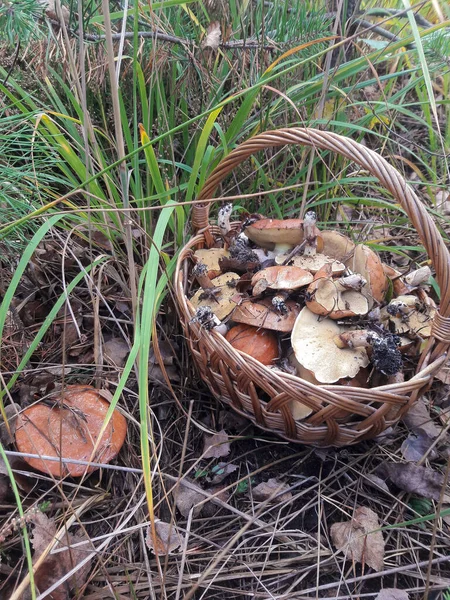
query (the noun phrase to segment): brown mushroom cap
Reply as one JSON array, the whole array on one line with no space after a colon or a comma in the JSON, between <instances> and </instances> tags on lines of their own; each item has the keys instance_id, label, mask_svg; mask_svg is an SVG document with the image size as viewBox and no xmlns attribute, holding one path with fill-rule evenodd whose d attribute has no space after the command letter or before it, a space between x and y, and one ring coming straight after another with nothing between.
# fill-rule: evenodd
<instances>
[{"instance_id":1,"label":"brown mushroom cap","mask_svg":"<svg viewBox=\"0 0 450 600\"><path fill-rule=\"evenodd\" d=\"M297 255L292 258L288 263L292 265L306 270L313 274L317 273L326 263L330 263L332 267L332 271L333 275L341 275L346 269L345 265L337 260L324 254L318 253L313 256ZM286 254L280 254L275 257L275 263L282 265L288 255Z\"/></svg>"},{"instance_id":2,"label":"brown mushroom cap","mask_svg":"<svg viewBox=\"0 0 450 600\"><path fill-rule=\"evenodd\" d=\"M279 348L277 335L272 331L241 323L231 328L224 337L234 348L251 356L260 362L265 365L272 365L279 357Z\"/></svg>"},{"instance_id":3,"label":"brown mushroom cap","mask_svg":"<svg viewBox=\"0 0 450 600\"><path fill-rule=\"evenodd\" d=\"M263 292L267 288L279 290L295 290L307 285L312 282L313 276L310 272L295 266L280 266L269 267L258 272L253 276L251 284L254 288L252 294L257 295Z\"/></svg>"},{"instance_id":4,"label":"brown mushroom cap","mask_svg":"<svg viewBox=\"0 0 450 600\"><path fill-rule=\"evenodd\" d=\"M200 300L201 295L204 294L204 290L199 289L190 300L195 309L203 307L209 306L214 314L221 320L228 316L233 311L236 306L236 302L233 301L232 297L236 295L236 284L240 277L237 273L228 272L210 280L214 287L220 288L220 294L217 295L217 301L213 298L205 298Z\"/></svg>"},{"instance_id":5,"label":"brown mushroom cap","mask_svg":"<svg viewBox=\"0 0 450 600\"><path fill-rule=\"evenodd\" d=\"M50 406L40 403L30 406L19 415L15 435L17 448L20 452L58 458L108 463L117 456L124 442L127 430L126 420L120 412L114 411L93 457L91 456L110 405L100 394L98 390L89 386L69 386L59 398L55 400L55 404ZM23 456L24 460L37 470L59 477L66 475L78 477L97 468L71 463L62 463Z\"/></svg>"},{"instance_id":6,"label":"brown mushroom cap","mask_svg":"<svg viewBox=\"0 0 450 600\"><path fill-rule=\"evenodd\" d=\"M316 274L312 283L308 286L306 300L306 304L310 311L317 315L324 316L328 316L333 319L339 319L367 314L368 310L368 303L366 297L361 293L352 289L341 291L340 286L331 278L331 265L327 262Z\"/></svg>"},{"instance_id":7,"label":"brown mushroom cap","mask_svg":"<svg viewBox=\"0 0 450 600\"><path fill-rule=\"evenodd\" d=\"M365 348L343 349L337 348L333 339L348 328L337 325L333 320L326 318L320 319L305 306L301 311L295 323L291 336L291 343L298 362L314 374L315 378L322 383L334 383L345 377L355 377L361 367L365 367L370 363Z\"/></svg>"},{"instance_id":8,"label":"brown mushroom cap","mask_svg":"<svg viewBox=\"0 0 450 600\"><path fill-rule=\"evenodd\" d=\"M389 287L387 278L381 261L377 254L367 246L359 243L355 248L350 264L353 272L358 273L367 281L367 285L362 289L361 293L367 298L369 305L369 309L373 308L374 302L382 303Z\"/></svg>"},{"instance_id":9,"label":"brown mushroom cap","mask_svg":"<svg viewBox=\"0 0 450 600\"><path fill-rule=\"evenodd\" d=\"M284 303L289 311L285 314L281 314L274 309L270 298L264 298L258 302L244 301L233 311L232 320L238 323L243 323L276 331L286 332L290 332L293 327L299 311L299 305L293 301L288 300Z\"/></svg>"},{"instance_id":10,"label":"brown mushroom cap","mask_svg":"<svg viewBox=\"0 0 450 600\"><path fill-rule=\"evenodd\" d=\"M286 219L282 220L274 219L262 219L253 223L245 229L245 233L250 240L261 247L265 248L272 249L279 244L295 246L304 241L303 221L300 219ZM317 229L317 250L321 253L323 246L323 241L319 230Z\"/></svg>"},{"instance_id":11,"label":"brown mushroom cap","mask_svg":"<svg viewBox=\"0 0 450 600\"><path fill-rule=\"evenodd\" d=\"M205 264L208 270L208 277L211 279L220 275L221 274L221 270L219 262L221 259L230 257L229 251L223 248L211 248L209 249L199 249L195 251L194 256L201 263Z\"/></svg>"},{"instance_id":12,"label":"brown mushroom cap","mask_svg":"<svg viewBox=\"0 0 450 600\"><path fill-rule=\"evenodd\" d=\"M355 243L349 238L340 232L333 230L327 230L320 232L323 240L323 254L339 261L345 261L351 256L355 248Z\"/></svg>"}]
</instances>

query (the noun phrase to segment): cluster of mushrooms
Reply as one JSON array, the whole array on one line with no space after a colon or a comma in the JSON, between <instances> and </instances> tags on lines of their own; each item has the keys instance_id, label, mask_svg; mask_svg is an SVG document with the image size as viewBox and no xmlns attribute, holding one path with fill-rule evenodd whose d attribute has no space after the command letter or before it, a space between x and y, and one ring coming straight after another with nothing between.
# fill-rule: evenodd
<instances>
[{"instance_id":1,"label":"cluster of mushrooms","mask_svg":"<svg viewBox=\"0 0 450 600\"><path fill-rule=\"evenodd\" d=\"M406 357L411 360L418 355L423 341L430 336L432 320L436 309L435 303L427 294L431 272L428 265L405 274L382 262L377 254L366 245L355 243L339 231L317 229L315 212L307 212L304 219L267 219L260 215L248 215L239 227L229 225L232 206L227 204L219 210L218 224L222 238L214 248L197 250L193 254L192 284L200 286L189 299L196 312L193 320L206 329L218 332L236 349L254 358L272 369L288 372L317 385L326 384L348 385L367 388L405 380L403 369ZM305 418L311 411L295 402L296 419Z\"/></svg>"}]
</instances>

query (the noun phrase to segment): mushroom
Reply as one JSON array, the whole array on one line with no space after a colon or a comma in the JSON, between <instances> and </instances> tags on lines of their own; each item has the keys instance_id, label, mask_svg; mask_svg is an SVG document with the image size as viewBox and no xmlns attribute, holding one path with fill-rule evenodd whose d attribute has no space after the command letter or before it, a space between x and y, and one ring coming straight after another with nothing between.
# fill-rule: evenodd
<instances>
[{"instance_id":1,"label":"mushroom","mask_svg":"<svg viewBox=\"0 0 450 600\"><path fill-rule=\"evenodd\" d=\"M231 203L227 203L220 208L218 212L218 226L220 230L222 235L225 236L230 232L231 228L230 221L230 217L233 209L233 205Z\"/></svg>"},{"instance_id":2,"label":"mushroom","mask_svg":"<svg viewBox=\"0 0 450 600\"><path fill-rule=\"evenodd\" d=\"M370 360L375 369L386 375L390 376L402 371L403 365L402 356L398 347L400 343L399 337L390 333L381 334L370 330L353 330L341 333L334 339L335 343L338 348L371 348L371 354Z\"/></svg>"},{"instance_id":3,"label":"mushroom","mask_svg":"<svg viewBox=\"0 0 450 600\"><path fill-rule=\"evenodd\" d=\"M329 257L343 262L349 258L352 255L355 248L355 243L348 237L336 230L325 230L320 233L323 240L323 254Z\"/></svg>"},{"instance_id":4,"label":"mushroom","mask_svg":"<svg viewBox=\"0 0 450 600\"><path fill-rule=\"evenodd\" d=\"M408 274L398 278L393 283L393 288L396 296L407 295L416 290L425 288L429 289L427 285L431 276L431 269L427 265L416 270L412 271Z\"/></svg>"},{"instance_id":5,"label":"mushroom","mask_svg":"<svg viewBox=\"0 0 450 600\"><path fill-rule=\"evenodd\" d=\"M90 386L68 386L64 392L50 404L41 402L28 407L19 415L15 435L17 448L23 455L23 459L34 468L45 473L58 477L69 475L73 477L79 477L98 468L70 462L70 460L108 463L116 457L124 442L127 430L126 418L115 409L99 443L98 438L110 405L102 396L101 392ZM64 459L64 462L27 457L27 453ZM92 456L95 445L97 446L94 456Z\"/></svg>"},{"instance_id":6,"label":"mushroom","mask_svg":"<svg viewBox=\"0 0 450 600\"><path fill-rule=\"evenodd\" d=\"M217 317L221 321L231 313L238 303L233 298L236 294L235 286L240 277L237 273L228 272L217 277L210 281L214 289L220 290L220 294L213 297L205 297L202 289L198 290L190 300L191 303L195 309L202 307L210 307L212 311Z\"/></svg>"},{"instance_id":7,"label":"mushroom","mask_svg":"<svg viewBox=\"0 0 450 600\"><path fill-rule=\"evenodd\" d=\"M380 317L382 322L390 330L400 335L404 334L414 339L418 336L421 338L430 338L433 319L437 310L430 304L422 303L415 295L405 295L394 299L385 307L381 311Z\"/></svg>"},{"instance_id":8,"label":"mushroom","mask_svg":"<svg viewBox=\"0 0 450 600\"><path fill-rule=\"evenodd\" d=\"M201 306L196 309L194 317L189 321L192 323L196 323L200 324L203 328L209 331L213 330L222 335L226 334L228 330L228 327L226 323L222 323L218 318L212 311L211 306Z\"/></svg>"},{"instance_id":9,"label":"mushroom","mask_svg":"<svg viewBox=\"0 0 450 600\"><path fill-rule=\"evenodd\" d=\"M283 220L269 219L262 219L252 223L245 228L245 233L252 242L261 247L273 250L278 254L289 251L293 247L298 245L305 241L305 235L303 225L303 221L299 219L287 219ZM317 249L321 253L323 244L319 229L315 228Z\"/></svg>"},{"instance_id":10,"label":"mushroom","mask_svg":"<svg viewBox=\"0 0 450 600\"><path fill-rule=\"evenodd\" d=\"M334 383L345 377L355 377L361 367L366 367L370 362L365 348L338 348L335 343L335 337L347 330L347 328L339 325L334 321L327 318L320 319L305 306L301 311L295 323L291 336L291 343L297 360L302 366L312 372L315 378L321 383Z\"/></svg>"},{"instance_id":11,"label":"mushroom","mask_svg":"<svg viewBox=\"0 0 450 600\"><path fill-rule=\"evenodd\" d=\"M273 306L270 298L265 298L256 303L249 300L243 302L233 311L232 320L238 323L243 323L276 331L287 332L291 332L299 312L299 308L298 304L290 300L286 301L287 312L283 313L277 312Z\"/></svg>"},{"instance_id":12,"label":"mushroom","mask_svg":"<svg viewBox=\"0 0 450 600\"><path fill-rule=\"evenodd\" d=\"M288 261L288 264L294 266L304 269L314 274L318 272L326 263L330 263L332 267L332 271L333 275L340 275L344 273L346 269L345 265L337 260L323 254L316 253L314 256L298 255L294 256L291 260ZM278 264L284 264L288 255L286 254L282 254L275 257L275 262Z\"/></svg>"},{"instance_id":13,"label":"mushroom","mask_svg":"<svg viewBox=\"0 0 450 600\"><path fill-rule=\"evenodd\" d=\"M352 259L346 262L353 272L361 274L363 278L367 281L367 285L362 289L361 293L366 297L369 304L369 309L373 308L374 302L382 303L388 289L388 281L381 261L377 254L367 246L360 244L355 247Z\"/></svg>"},{"instance_id":14,"label":"mushroom","mask_svg":"<svg viewBox=\"0 0 450 600\"><path fill-rule=\"evenodd\" d=\"M316 226L317 218L315 211L308 211L305 215L303 225L304 239L306 243L303 252L305 256L314 256L317 251L317 239L319 231Z\"/></svg>"},{"instance_id":15,"label":"mushroom","mask_svg":"<svg viewBox=\"0 0 450 600\"><path fill-rule=\"evenodd\" d=\"M194 259L197 263L200 262L206 265L207 269L208 277L211 279L220 275L222 271L220 266L219 261L224 258L228 258L230 255L229 251L223 248L213 248L209 249L200 249L195 251L194 255Z\"/></svg>"},{"instance_id":16,"label":"mushroom","mask_svg":"<svg viewBox=\"0 0 450 600\"><path fill-rule=\"evenodd\" d=\"M336 280L332 280L332 272L330 263L326 263L316 274L313 281L308 287L306 295L306 304L310 311L321 316L328 316L333 319L339 319L367 314L368 310L368 302L365 296L351 287L356 282L362 286L362 280L352 276L350 280L347 278L343 278Z\"/></svg>"},{"instance_id":17,"label":"mushroom","mask_svg":"<svg viewBox=\"0 0 450 600\"><path fill-rule=\"evenodd\" d=\"M276 335L273 331L268 330L241 323L231 328L225 336L225 338L234 348L251 356L260 362L265 365L273 365L274 361L278 360L279 356L279 350L278 339Z\"/></svg>"},{"instance_id":18,"label":"mushroom","mask_svg":"<svg viewBox=\"0 0 450 600\"><path fill-rule=\"evenodd\" d=\"M313 275L309 272L298 267L284 266L279 265L266 268L256 273L253 277L251 283L253 287L253 295L258 295L262 293L268 288L278 290L295 290L307 285L313 281Z\"/></svg>"}]
</instances>

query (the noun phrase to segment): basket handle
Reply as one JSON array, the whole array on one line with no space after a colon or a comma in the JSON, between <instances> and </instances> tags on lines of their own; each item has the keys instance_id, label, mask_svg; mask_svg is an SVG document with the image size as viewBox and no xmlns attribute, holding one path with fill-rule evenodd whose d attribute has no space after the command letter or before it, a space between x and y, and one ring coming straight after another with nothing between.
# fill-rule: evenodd
<instances>
[{"instance_id":1,"label":"basket handle","mask_svg":"<svg viewBox=\"0 0 450 600\"><path fill-rule=\"evenodd\" d=\"M434 323L433 336L448 346L450 341L450 255L441 235L427 211L413 190L398 171L376 152L351 139L332 132L323 131L311 128L284 128L263 133L250 138L235 148L220 162L207 179L197 198L198 202L193 205L192 224L195 231L200 232L208 230L209 224L208 219L210 202L201 203L201 201L213 198L218 186L231 171L251 155L266 148L300 144L323 150L327 150L338 153L358 164L377 178L399 203L403 207L415 228L428 255L432 261L441 293L440 313Z\"/></svg>"}]
</instances>

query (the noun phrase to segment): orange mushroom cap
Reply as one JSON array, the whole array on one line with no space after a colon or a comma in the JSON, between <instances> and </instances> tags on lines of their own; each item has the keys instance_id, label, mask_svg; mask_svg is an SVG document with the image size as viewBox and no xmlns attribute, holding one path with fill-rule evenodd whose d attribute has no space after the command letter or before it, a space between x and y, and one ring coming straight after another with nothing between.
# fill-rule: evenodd
<instances>
[{"instance_id":1,"label":"orange mushroom cap","mask_svg":"<svg viewBox=\"0 0 450 600\"><path fill-rule=\"evenodd\" d=\"M67 388L55 402L53 406L41 402L27 408L19 416L15 435L17 448L22 453L36 454L69 460L89 461L107 463L117 456L125 440L127 429L126 418L115 409L93 457L93 451L110 405L101 395L99 391L90 386L80 386L74 385ZM37 470L59 477L67 475L78 477L93 471L97 468L68 462L51 461L23 456L24 460Z\"/></svg>"}]
</instances>

